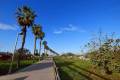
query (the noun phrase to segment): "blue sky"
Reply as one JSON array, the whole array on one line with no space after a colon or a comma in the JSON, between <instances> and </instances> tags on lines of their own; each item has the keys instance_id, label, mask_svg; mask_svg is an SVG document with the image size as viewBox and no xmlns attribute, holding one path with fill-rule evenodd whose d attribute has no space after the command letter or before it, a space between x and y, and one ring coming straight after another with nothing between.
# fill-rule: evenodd
<instances>
[{"instance_id":1,"label":"blue sky","mask_svg":"<svg viewBox=\"0 0 120 80\"><path fill-rule=\"evenodd\" d=\"M21 31L20 30L19 26L17 23L16 19L15 14L17 7L22 7L20 6L26 5L30 7L36 12L37 16L35 20L35 23L40 24L43 26L43 29L46 34L46 35L45 39L48 41L48 45L56 51L60 53L63 52L71 52L80 53L81 48L82 49L81 45L82 46L88 41L89 41L92 36L92 34L94 34L98 32L99 28L101 28L104 33L110 33L115 32L117 36L120 36L120 10L120 0L10 0L0 0L0 51L13 51L15 41L17 32ZM31 30L29 27L27 34L26 42L25 47L33 51L33 47L34 37L32 34ZM18 49L21 45L21 39L19 39L19 43L17 47ZM39 46L37 43L37 47Z\"/></svg>"}]
</instances>

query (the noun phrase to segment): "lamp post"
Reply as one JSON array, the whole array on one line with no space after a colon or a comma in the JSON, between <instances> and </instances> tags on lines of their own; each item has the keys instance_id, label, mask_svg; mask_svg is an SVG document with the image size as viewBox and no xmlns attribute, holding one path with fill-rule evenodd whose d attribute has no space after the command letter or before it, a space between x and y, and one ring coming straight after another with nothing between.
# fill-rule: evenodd
<instances>
[{"instance_id":1,"label":"lamp post","mask_svg":"<svg viewBox=\"0 0 120 80\"><path fill-rule=\"evenodd\" d=\"M14 54L15 56L14 52L15 53L18 41L19 35L22 35L22 31L21 33L18 33L16 38L14 50L12 57L12 58L9 69L8 74L11 73L12 69L13 62L14 60Z\"/></svg>"}]
</instances>

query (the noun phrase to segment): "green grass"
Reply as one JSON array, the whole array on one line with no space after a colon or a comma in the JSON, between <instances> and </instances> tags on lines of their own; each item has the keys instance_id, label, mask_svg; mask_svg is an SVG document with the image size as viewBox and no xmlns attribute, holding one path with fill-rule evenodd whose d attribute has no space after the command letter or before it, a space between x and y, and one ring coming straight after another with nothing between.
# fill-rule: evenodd
<instances>
[{"instance_id":1,"label":"green grass","mask_svg":"<svg viewBox=\"0 0 120 80\"><path fill-rule=\"evenodd\" d=\"M29 66L29 65L33 64L33 60L23 60L20 62L20 66L19 69L16 68L16 62L14 60L12 67L13 65L12 69L12 72L14 72L25 67ZM0 75L2 75L7 74L10 66L10 64L12 62L8 61L0 61ZM35 62L36 62L36 61L35 60Z\"/></svg>"},{"instance_id":2,"label":"green grass","mask_svg":"<svg viewBox=\"0 0 120 80\"><path fill-rule=\"evenodd\" d=\"M87 61L81 60L77 58L73 58L61 57L55 57L54 59L58 68L59 72L59 73L61 80L119 80L120 78L120 73L113 73L112 75L102 74L101 69L93 65L91 61Z\"/></svg>"}]
</instances>

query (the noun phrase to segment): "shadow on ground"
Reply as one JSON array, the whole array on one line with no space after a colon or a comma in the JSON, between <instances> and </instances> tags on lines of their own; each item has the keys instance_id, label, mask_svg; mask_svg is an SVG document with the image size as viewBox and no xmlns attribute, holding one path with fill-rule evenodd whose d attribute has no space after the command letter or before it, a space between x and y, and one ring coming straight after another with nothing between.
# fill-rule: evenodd
<instances>
[{"instance_id":1,"label":"shadow on ground","mask_svg":"<svg viewBox=\"0 0 120 80\"><path fill-rule=\"evenodd\" d=\"M67 74L69 73L67 73L61 69L59 69L59 73L61 73L59 75L61 79L62 80L73 80L73 78L69 75Z\"/></svg>"},{"instance_id":2,"label":"shadow on ground","mask_svg":"<svg viewBox=\"0 0 120 80\"><path fill-rule=\"evenodd\" d=\"M112 80L110 79L109 79L100 75L97 74L88 70L76 65L74 65L75 67L80 69L84 71L94 75L101 78L101 79L108 80Z\"/></svg>"},{"instance_id":3,"label":"shadow on ground","mask_svg":"<svg viewBox=\"0 0 120 80\"><path fill-rule=\"evenodd\" d=\"M27 76L23 76L25 77L20 77L13 80L23 80L27 78Z\"/></svg>"},{"instance_id":4,"label":"shadow on ground","mask_svg":"<svg viewBox=\"0 0 120 80\"><path fill-rule=\"evenodd\" d=\"M68 68L82 76L84 76L82 77L86 80L92 80L94 79L90 78L90 76L89 76L85 74L84 74L76 69L69 66L68 67Z\"/></svg>"},{"instance_id":5,"label":"shadow on ground","mask_svg":"<svg viewBox=\"0 0 120 80\"><path fill-rule=\"evenodd\" d=\"M63 61L65 62L62 61L57 63L56 61L56 63L59 68L60 76L61 78L63 75L61 74L65 74L67 78L66 80L74 80L71 76L70 76L64 71L62 71L61 67L66 67L71 70L77 73L85 78L85 80L93 80L88 74L91 74L92 74L104 80L112 80L105 77L90 71L81 67L74 64L74 62L70 61L72 62ZM89 73L87 74L81 72L82 71L77 70L79 69L83 71ZM72 67L70 66L74 66L74 68ZM66 79L64 78L65 79L60 79L62 80ZM69 79L69 78L70 78L71 79ZM61 75L62 75L62 76L61 76Z\"/></svg>"},{"instance_id":6,"label":"shadow on ground","mask_svg":"<svg viewBox=\"0 0 120 80\"><path fill-rule=\"evenodd\" d=\"M42 63L37 63L30 66L20 71L21 72L27 72L31 71L40 70L51 67L52 65L53 67L53 62L46 62Z\"/></svg>"},{"instance_id":7,"label":"shadow on ground","mask_svg":"<svg viewBox=\"0 0 120 80\"><path fill-rule=\"evenodd\" d=\"M60 62L56 65L60 68L59 69L58 69L60 74L61 80L74 80L72 76L71 78L70 74L69 76L68 73L67 73L61 69L61 67L66 67L72 71L76 73L77 73L82 76L82 78L81 76L82 80L84 79L85 80L91 80L93 79L88 76L75 69L69 66L71 65L75 65L73 63L75 62L71 62L63 61L65 62Z\"/></svg>"}]
</instances>

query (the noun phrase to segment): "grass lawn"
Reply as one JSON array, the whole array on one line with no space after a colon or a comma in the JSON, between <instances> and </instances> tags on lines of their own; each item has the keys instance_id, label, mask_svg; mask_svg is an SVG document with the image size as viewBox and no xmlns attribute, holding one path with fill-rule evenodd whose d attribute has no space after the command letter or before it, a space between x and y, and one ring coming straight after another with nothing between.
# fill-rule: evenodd
<instances>
[{"instance_id":1,"label":"grass lawn","mask_svg":"<svg viewBox=\"0 0 120 80\"><path fill-rule=\"evenodd\" d=\"M7 74L10 66L10 61L0 61L0 75L2 75ZM20 66L18 70L16 67L16 62L13 62L13 65L12 72L14 72L25 67L30 65L33 64L33 60L22 60L20 64Z\"/></svg>"},{"instance_id":2,"label":"grass lawn","mask_svg":"<svg viewBox=\"0 0 120 80\"><path fill-rule=\"evenodd\" d=\"M61 57L55 57L54 59L58 68L59 72L59 73L61 80L120 80L120 73L113 73L112 75L102 74L102 70L99 68L94 66L91 61L87 61L81 60L77 58L73 58Z\"/></svg>"}]
</instances>

